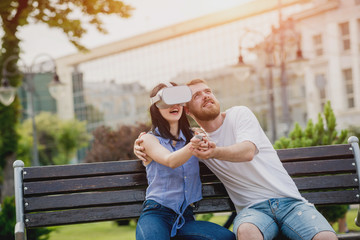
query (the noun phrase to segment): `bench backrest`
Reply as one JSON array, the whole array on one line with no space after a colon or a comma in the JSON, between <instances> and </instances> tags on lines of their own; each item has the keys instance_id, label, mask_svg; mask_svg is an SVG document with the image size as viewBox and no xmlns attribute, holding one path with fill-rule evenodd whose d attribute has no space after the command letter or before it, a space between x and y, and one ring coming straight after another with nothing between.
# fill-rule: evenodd
<instances>
[{"instance_id":1,"label":"bench backrest","mask_svg":"<svg viewBox=\"0 0 360 240\"><path fill-rule=\"evenodd\" d=\"M123 161L59 166L29 167L22 169L23 183L23 202L25 227L27 228L122 219L137 218L140 214L142 202L144 201L147 183L145 170L140 160ZM359 150L356 142L354 146L350 144L279 150L278 154L285 168L293 178L303 196L311 202L317 204L359 203L359 184L355 156ZM203 195L204 199L200 201L196 210L197 213L234 211L234 208L222 184L213 173L201 164L201 175L203 186Z\"/></svg>"}]
</instances>

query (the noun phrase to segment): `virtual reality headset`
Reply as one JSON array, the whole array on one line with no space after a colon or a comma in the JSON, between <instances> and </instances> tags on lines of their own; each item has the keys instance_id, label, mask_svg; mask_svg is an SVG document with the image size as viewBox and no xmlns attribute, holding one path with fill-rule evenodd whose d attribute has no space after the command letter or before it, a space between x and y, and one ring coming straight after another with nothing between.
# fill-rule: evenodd
<instances>
[{"instance_id":1,"label":"virtual reality headset","mask_svg":"<svg viewBox=\"0 0 360 240\"><path fill-rule=\"evenodd\" d=\"M190 101L192 96L191 89L187 86L174 86L170 83L165 83L167 87L160 90L154 97L150 98L151 105L155 103L156 106L160 109L165 109L177 104L184 105L185 103Z\"/></svg>"}]
</instances>

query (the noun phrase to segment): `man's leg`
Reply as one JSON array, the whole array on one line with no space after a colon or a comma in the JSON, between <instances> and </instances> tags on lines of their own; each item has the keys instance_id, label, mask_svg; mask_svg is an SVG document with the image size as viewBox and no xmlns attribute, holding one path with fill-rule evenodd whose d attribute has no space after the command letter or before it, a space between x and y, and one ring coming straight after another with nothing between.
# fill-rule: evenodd
<instances>
[{"instance_id":1,"label":"man's leg","mask_svg":"<svg viewBox=\"0 0 360 240\"><path fill-rule=\"evenodd\" d=\"M319 233L314 236L313 240L336 240L338 239L335 233L328 231L324 231Z\"/></svg>"},{"instance_id":2,"label":"man's leg","mask_svg":"<svg viewBox=\"0 0 360 240\"><path fill-rule=\"evenodd\" d=\"M278 221L281 226L281 232L286 236L291 239L299 239L328 240L336 240L337 238L335 233L331 226L328 222L316 209L312 204L309 204L299 200L288 198L283 198L279 200L278 208L276 212Z\"/></svg>"},{"instance_id":3,"label":"man's leg","mask_svg":"<svg viewBox=\"0 0 360 240\"><path fill-rule=\"evenodd\" d=\"M238 227L237 234L237 239L240 240L262 240L264 239L262 234L258 228L253 224L251 223L243 223Z\"/></svg>"},{"instance_id":4,"label":"man's leg","mask_svg":"<svg viewBox=\"0 0 360 240\"><path fill-rule=\"evenodd\" d=\"M234 221L234 228L233 232L237 234L237 239L240 240L246 239L247 240L259 240L266 239L264 240L274 239L278 235L279 231L277 224L271 216L271 210L269 207L269 203L270 202L266 201L255 205L249 208L244 209L239 212Z\"/></svg>"}]
</instances>

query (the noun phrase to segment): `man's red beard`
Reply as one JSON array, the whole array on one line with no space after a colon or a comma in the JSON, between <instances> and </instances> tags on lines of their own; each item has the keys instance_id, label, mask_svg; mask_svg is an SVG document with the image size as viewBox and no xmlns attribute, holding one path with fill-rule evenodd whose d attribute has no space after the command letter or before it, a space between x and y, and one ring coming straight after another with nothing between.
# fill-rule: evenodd
<instances>
[{"instance_id":1,"label":"man's red beard","mask_svg":"<svg viewBox=\"0 0 360 240\"><path fill-rule=\"evenodd\" d=\"M195 118L201 121L207 121L214 120L220 113L220 107L218 102L213 100L208 100L204 103L203 103L201 108L197 110L191 109L189 109ZM211 108L203 108L203 107L207 102L211 102L213 104Z\"/></svg>"}]
</instances>

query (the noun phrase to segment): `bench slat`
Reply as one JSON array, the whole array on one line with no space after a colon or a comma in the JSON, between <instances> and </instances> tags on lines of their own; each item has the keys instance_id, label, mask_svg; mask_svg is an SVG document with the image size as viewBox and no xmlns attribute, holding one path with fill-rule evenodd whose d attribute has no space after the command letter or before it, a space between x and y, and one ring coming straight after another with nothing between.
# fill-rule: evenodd
<instances>
[{"instance_id":1,"label":"bench slat","mask_svg":"<svg viewBox=\"0 0 360 240\"><path fill-rule=\"evenodd\" d=\"M299 191L310 190L328 189L343 188L358 188L359 186L358 182L353 179L357 179L357 175L355 174L350 174L348 175L335 175L317 176L309 177L295 178L293 179L295 183L299 190Z\"/></svg>"},{"instance_id":2,"label":"bench slat","mask_svg":"<svg viewBox=\"0 0 360 240\"><path fill-rule=\"evenodd\" d=\"M51 194L81 192L85 191L106 189L115 188L119 188L139 186L143 186L147 184L146 173L137 173L135 174L113 175L109 176L95 177L78 178L72 179L55 180L32 182L25 182L24 186L26 190L24 190L24 196L39 194Z\"/></svg>"},{"instance_id":3,"label":"bench slat","mask_svg":"<svg viewBox=\"0 0 360 240\"><path fill-rule=\"evenodd\" d=\"M301 160L302 161L308 160L323 159L346 158L353 158L353 153L348 144L338 144L340 145L321 146L317 146L301 148L289 149L283 149L277 150L278 155L282 162L297 161Z\"/></svg>"},{"instance_id":4,"label":"bench slat","mask_svg":"<svg viewBox=\"0 0 360 240\"><path fill-rule=\"evenodd\" d=\"M24 168L24 172L26 172L23 177L25 182L31 180L38 180L71 178L78 177L102 175L107 175L125 173L130 173L145 172L145 169L140 160L124 160L120 161L108 162L95 163L91 163L72 165L64 165L33 167L28 168Z\"/></svg>"},{"instance_id":5,"label":"bench slat","mask_svg":"<svg viewBox=\"0 0 360 240\"><path fill-rule=\"evenodd\" d=\"M95 206L103 206L115 204L130 203L142 203L145 198L145 189L137 189L133 190L126 190L97 192L83 193L74 194L58 195L49 196L33 197L25 198L24 200L26 204L25 208L25 212L44 211L54 210L59 209L66 209Z\"/></svg>"},{"instance_id":6,"label":"bench slat","mask_svg":"<svg viewBox=\"0 0 360 240\"><path fill-rule=\"evenodd\" d=\"M300 194L309 201L309 202L320 205L333 204L350 204L359 203L359 198L356 196L359 194L359 190L355 189L357 190L337 191L316 192L312 192L302 193Z\"/></svg>"},{"instance_id":7,"label":"bench slat","mask_svg":"<svg viewBox=\"0 0 360 240\"><path fill-rule=\"evenodd\" d=\"M38 227L53 226L70 224L79 223L83 223L99 221L107 221L119 219L135 218L139 216L142 207L142 203L138 203L140 204L135 204L119 206L98 207L69 210L64 211L44 212L37 213L25 214L25 223L26 227Z\"/></svg>"},{"instance_id":8,"label":"bench slat","mask_svg":"<svg viewBox=\"0 0 360 240\"><path fill-rule=\"evenodd\" d=\"M89 207L104 206L113 204L117 205L125 203L129 204L143 202L145 199L145 189L133 189L131 190L103 191L104 192L92 192L72 194L59 195L41 196L30 197L24 198L25 206L25 212L44 211L54 210L59 209L63 209L80 208ZM204 185L202 190L204 198L209 197L221 197L228 196L224 186L220 183L209 185Z\"/></svg>"},{"instance_id":9,"label":"bench slat","mask_svg":"<svg viewBox=\"0 0 360 240\"><path fill-rule=\"evenodd\" d=\"M41 227L63 225L77 223L82 223L100 221L106 221L123 219L136 218L140 215L142 204L132 204L121 206L117 206L99 207L78 209L62 211L45 212L25 214L25 224L27 228L37 227ZM229 198L224 199L205 199L199 202L197 209L193 211L197 213L214 212L225 212L232 211L234 208L232 203Z\"/></svg>"},{"instance_id":10,"label":"bench slat","mask_svg":"<svg viewBox=\"0 0 360 240\"><path fill-rule=\"evenodd\" d=\"M303 162L287 162L283 163L284 168L286 169L290 176L295 176L310 175L319 174L324 173L322 174L338 173L336 174L343 173L355 173L356 171L355 161L353 157L351 158L344 158L324 160L307 161ZM201 162L200 167L201 176L203 176L205 181L207 179L210 181L214 175L205 165Z\"/></svg>"},{"instance_id":11,"label":"bench slat","mask_svg":"<svg viewBox=\"0 0 360 240\"><path fill-rule=\"evenodd\" d=\"M313 175L311 174L338 173L336 174L350 172L355 173L356 171L355 160L352 158L348 159L342 159L322 161L296 162L287 162L283 164L284 168L286 169L290 176Z\"/></svg>"}]
</instances>

